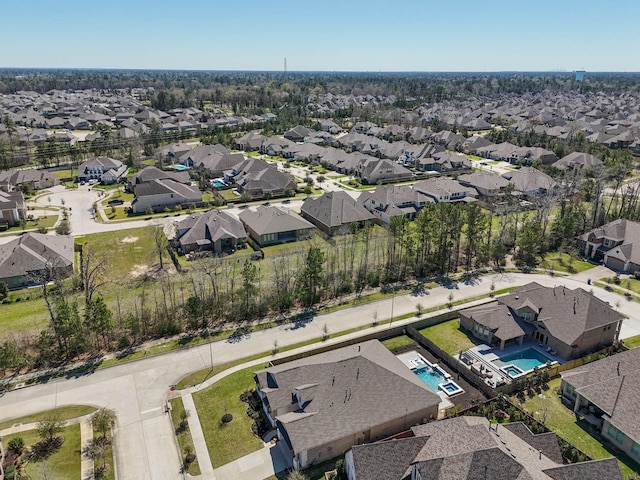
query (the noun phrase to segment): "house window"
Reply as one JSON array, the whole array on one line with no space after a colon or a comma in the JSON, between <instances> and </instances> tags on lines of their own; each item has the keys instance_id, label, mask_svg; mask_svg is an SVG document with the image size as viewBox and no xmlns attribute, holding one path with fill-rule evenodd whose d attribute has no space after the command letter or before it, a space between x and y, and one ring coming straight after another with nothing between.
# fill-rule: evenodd
<instances>
[{"instance_id":1,"label":"house window","mask_svg":"<svg viewBox=\"0 0 640 480\"><path fill-rule=\"evenodd\" d=\"M529 312L521 312L520 315L521 318L526 321L530 321L531 319L531 313Z\"/></svg>"},{"instance_id":2,"label":"house window","mask_svg":"<svg viewBox=\"0 0 640 480\"><path fill-rule=\"evenodd\" d=\"M616 440L618 443L622 443L625 437L624 433L617 429L614 425L610 424L608 430L608 436L612 439Z\"/></svg>"},{"instance_id":3,"label":"house window","mask_svg":"<svg viewBox=\"0 0 640 480\"><path fill-rule=\"evenodd\" d=\"M633 443L632 441L631 454L636 457L640 457L640 444L634 441Z\"/></svg>"}]
</instances>

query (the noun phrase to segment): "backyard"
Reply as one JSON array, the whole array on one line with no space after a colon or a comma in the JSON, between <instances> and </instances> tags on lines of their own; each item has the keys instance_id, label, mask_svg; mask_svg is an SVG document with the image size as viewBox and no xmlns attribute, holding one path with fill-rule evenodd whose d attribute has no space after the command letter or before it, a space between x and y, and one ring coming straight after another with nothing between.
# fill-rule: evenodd
<instances>
[{"instance_id":1,"label":"backyard","mask_svg":"<svg viewBox=\"0 0 640 480\"><path fill-rule=\"evenodd\" d=\"M544 422L547 427L585 453L595 459L602 459L616 455L625 478L630 474L638 471L638 465L627 457L616 453L611 447L606 447L591 435L589 424L582 420L577 420L575 414L561 402L560 398L555 392L560 388L561 378L557 378L549 382L550 389L542 394L528 398L520 405L537 419ZM515 396L511 399L516 404L520 403Z\"/></svg>"},{"instance_id":2,"label":"backyard","mask_svg":"<svg viewBox=\"0 0 640 480\"><path fill-rule=\"evenodd\" d=\"M459 319L455 319L422 329L420 333L452 356L457 354L481 343L466 333L459 325Z\"/></svg>"}]
</instances>

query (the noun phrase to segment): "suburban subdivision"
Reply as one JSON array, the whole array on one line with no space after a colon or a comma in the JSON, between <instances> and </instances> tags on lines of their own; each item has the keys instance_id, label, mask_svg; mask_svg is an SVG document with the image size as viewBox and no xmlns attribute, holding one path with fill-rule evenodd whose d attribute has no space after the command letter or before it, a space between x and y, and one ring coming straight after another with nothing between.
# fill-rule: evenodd
<instances>
[{"instance_id":1,"label":"suburban subdivision","mask_svg":"<svg viewBox=\"0 0 640 480\"><path fill-rule=\"evenodd\" d=\"M631 480L640 478L640 348L640 74L581 71L466 73L288 71L286 58L283 71L0 68L0 480L47 479L388 480L472 479ZM195 36L190 49L201 51Z\"/></svg>"}]
</instances>

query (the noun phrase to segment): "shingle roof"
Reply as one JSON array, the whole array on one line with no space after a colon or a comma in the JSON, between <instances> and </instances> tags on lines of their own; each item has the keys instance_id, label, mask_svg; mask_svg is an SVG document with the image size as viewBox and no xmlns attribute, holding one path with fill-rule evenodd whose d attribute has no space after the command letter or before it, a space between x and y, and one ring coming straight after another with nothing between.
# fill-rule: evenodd
<instances>
[{"instance_id":1,"label":"shingle roof","mask_svg":"<svg viewBox=\"0 0 640 480\"><path fill-rule=\"evenodd\" d=\"M134 193L136 197L142 197L151 195L170 194L174 194L186 199L194 201L201 201L202 197L202 194L198 188L183 184L170 179L155 179L150 181L136 185L134 188Z\"/></svg>"},{"instance_id":2,"label":"shingle roof","mask_svg":"<svg viewBox=\"0 0 640 480\"><path fill-rule=\"evenodd\" d=\"M242 222L259 235L315 228L312 224L298 215L285 208L273 206L259 206L256 211L247 209L240 213L239 217Z\"/></svg>"},{"instance_id":3,"label":"shingle roof","mask_svg":"<svg viewBox=\"0 0 640 480\"><path fill-rule=\"evenodd\" d=\"M359 203L347 193L343 191L335 191L337 192L324 193L320 198L306 198L301 207L301 212L305 213L310 217L331 228L336 227L354 222L359 222L373 220L374 216Z\"/></svg>"},{"instance_id":4,"label":"shingle roof","mask_svg":"<svg viewBox=\"0 0 640 480\"><path fill-rule=\"evenodd\" d=\"M177 229L189 229L178 239L181 245L186 245L193 244L205 239L214 242L223 238L234 238L238 239L247 237L246 232L242 223L227 213L219 210L213 210L199 215L192 215L178 224Z\"/></svg>"},{"instance_id":5,"label":"shingle roof","mask_svg":"<svg viewBox=\"0 0 640 480\"><path fill-rule=\"evenodd\" d=\"M296 389L312 383L317 385L312 395L301 393L306 407L277 417L296 452L304 451L345 437L431 407L437 407L441 398L431 391L420 379L377 340L373 340L268 368L257 373L257 377L265 393L273 411L291 404L292 396Z\"/></svg>"},{"instance_id":6,"label":"shingle roof","mask_svg":"<svg viewBox=\"0 0 640 480\"><path fill-rule=\"evenodd\" d=\"M564 372L561 374L564 381L570 384L582 395L605 412L610 418L610 422L627 435L640 443L640 424L637 416L640 409L640 348L635 348Z\"/></svg>"},{"instance_id":7,"label":"shingle roof","mask_svg":"<svg viewBox=\"0 0 640 480\"><path fill-rule=\"evenodd\" d=\"M526 192L535 191L541 189L549 191L556 187L557 184L550 176L531 167L523 167L522 169L507 172L502 174L502 176L514 184L515 189L522 192Z\"/></svg>"},{"instance_id":8,"label":"shingle roof","mask_svg":"<svg viewBox=\"0 0 640 480\"><path fill-rule=\"evenodd\" d=\"M49 267L58 268L73 265L74 259L74 252L73 239L68 236L54 236L35 233L28 233L0 246L0 278L7 278L27 275L31 272L38 271Z\"/></svg>"},{"instance_id":9,"label":"shingle roof","mask_svg":"<svg viewBox=\"0 0 640 480\"><path fill-rule=\"evenodd\" d=\"M563 465L556 435L552 433L534 435L521 423L501 425L495 430L489 430L487 420L482 417L460 417L412 427L415 437L352 447L354 469L358 480L405 480L410 478L410 467L419 471L423 479L436 480L590 480L623 480L615 458L567 465Z\"/></svg>"},{"instance_id":10,"label":"shingle roof","mask_svg":"<svg viewBox=\"0 0 640 480\"><path fill-rule=\"evenodd\" d=\"M171 179L179 183L190 184L191 182L189 173L185 171L181 172L174 172L164 171L152 166L147 166L129 178L127 182L131 185L134 185L147 182L156 179Z\"/></svg>"},{"instance_id":11,"label":"shingle roof","mask_svg":"<svg viewBox=\"0 0 640 480\"><path fill-rule=\"evenodd\" d=\"M575 169L590 170L595 167L603 165L603 161L595 156L581 152L572 152L554 163L553 166L561 170L569 169Z\"/></svg>"},{"instance_id":12,"label":"shingle roof","mask_svg":"<svg viewBox=\"0 0 640 480\"><path fill-rule=\"evenodd\" d=\"M474 173L459 175L458 180L461 184L468 185L475 188L477 187L489 190L500 189L505 188L509 183L509 181L498 175L487 172L474 172Z\"/></svg>"},{"instance_id":13,"label":"shingle roof","mask_svg":"<svg viewBox=\"0 0 640 480\"><path fill-rule=\"evenodd\" d=\"M509 309L506 305L501 305L496 302L463 310L462 309L461 313L491 330L495 336L505 341L525 335L534 328L514 317Z\"/></svg>"}]
</instances>

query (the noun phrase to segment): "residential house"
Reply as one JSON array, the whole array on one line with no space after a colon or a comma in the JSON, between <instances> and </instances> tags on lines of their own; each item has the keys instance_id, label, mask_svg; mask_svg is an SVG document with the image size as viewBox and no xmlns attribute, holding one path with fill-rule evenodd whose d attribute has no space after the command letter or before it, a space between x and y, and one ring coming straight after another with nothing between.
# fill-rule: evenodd
<instances>
[{"instance_id":1,"label":"residential house","mask_svg":"<svg viewBox=\"0 0 640 480\"><path fill-rule=\"evenodd\" d=\"M238 138L234 138L232 142L233 148L247 152L252 151L258 151L263 143L267 138L263 135L251 132L250 132Z\"/></svg>"},{"instance_id":2,"label":"residential house","mask_svg":"<svg viewBox=\"0 0 640 480\"><path fill-rule=\"evenodd\" d=\"M298 215L288 209L274 206L260 206L255 210L247 209L241 212L239 216L249 235L258 245L262 247L270 245L292 242L306 239L310 236L314 228L312 224Z\"/></svg>"},{"instance_id":3,"label":"residential house","mask_svg":"<svg viewBox=\"0 0 640 480\"><path fill-rule=\"evenodd\" d=\"M487 147L494 144L482 136L478 135L474 135L469 137L461 144L460 149L463 152L469 154L475 154L478 149L483 147Z\"/></svg>"},{"instance_id":4,"label":"residential house","mask_svg":"<svg viewBox=\"0 0 640 480\"><path fill-rule=\"evenodd\" d=\"M558 187L557 183L548 175L532 167L524 167L517 170L509 171L501 175L514 185L514 190L532 198L549 195L554 195Z\"/></svg>"},{"instance_id":5,"label":"residential house","mask_svg":"<svg viewBox=\"0 0 640 480\"><path fill-rule=\"evenodd\" d=\"M291 129L286 131L283 136L286 139L296 143L305 141L306 138L312 135L316 131L303 126L299 125Z\"/></svg>"},{"instance_id":6,"label":"residential house","mask_svg":"<svg viewBox=\"0 0 640 480\"><path fill-rule=\"evenodd\" d=\"M488 200L493 200L502 195L502 194L509 184L508 180L498 175L487 172L476 172L472 173L460 175L457 179L462 185L473 188L477 191L479 196L483 199Z\"/></svg>"},{"instance_id":7,"label":"residential house","mask_svg":"<svg viewBox=\"0 0 640 480\"><path fill-rule=\"evenodd\" d=\"M136 184L133 189L135 198L131 204L132 213L143 213L149 210L158 211L169 208L173 208L177 206L197 204L202 202L202 192L196 187L178 182L169 178L164 179L155 179L142 183Z\"/></svg>"},{"instance_id":8,"label":"residential house","mask_svg":"<svg viewBox=\"0 0 640 480\"><path fill-rule=\"evenodd\" d=\"M0 281L5 282L10 289L18 288L50 281L54 278L63 278L73 273L74 257L74 242L71 236L53 236L36 233L27 233L5 244L0 246Z\"/></svg>"},{"instance_id":9,"label":"residential house","mask_svg":"<svg viewBox=\"0 0 640 480\"><path fill-rule=\"evenodd\" d=\"M378 185L374 191L363 191L358 198L358 203L372 214L383 224L390 224L393 217L403 217L413 221L419 210L423 208L425 204L435 202L432 197L419 193L410 186L396 185Z\"/></svg>"},{"instance_id":10,"label":"residential house","mask_svg":"<svg viewBox=\"0 0 640 480\"><path fill-rule=\"evenodd\" d=\"M191 215L176 225L176 240L182 253L188 253L196 251L211 251L215 254L234 251L238 246L243 244L247 236L244 226L238 219L224 211L214 209L204 213Z\"/></svg>"},{"instance_id":11,"label":"residential house","mask_svg":"<svg viewBox=\"0 0 640 480\"><path fill-rule=\"evenodd\" d=\"M595 261L603 261L604 265L615 270L632 273L640 270L640 223L624 219L618 219L584 234L577 238L577 246L584 256Z\"/></svg>"},{"instance_id":12,"label":"residential house","mask_svg":"<svg viewBox=\"0 0 640 480\"><path fill-rule=\"evenodd\" d=\"M413 189L417 192L432 198L436 203L451 202L461 202L459 201L469 202L476 201L472 196L476 193L473 189L464 186L459 182L453 179L446 177L438 177L420 181L413 185Z\"/></svg>"},{"instance_id":13,"label":"residential house","mask_svg":"<svg viewBox=\"0 0 640 480\"><path fill-rule=\"evenodd\" d=\"M521 344L526 340L534 341L557 353L561 358L568 359L578 358L616 343L623 317L605 302L580 288L572 290L563 286L548 288L534 282L518 288L495 302L488 304L460 311L460 325L480 340L497 346L501 350L511 344Z\"/></svg>"},{"instance_id":14,"label":"residential house","mask_svg":"<svg viewBox=\"0 0 640 480\"><path fill-rule=\"evenodd\" d=\"M242 193L248 193L253 198L259 198L283 196L290 192L295 192L297 189L297 184L294 176L288 173L279 171L277 166L268 163L262 159L250 158L234 168L232 172L227 173L225 177L226 181L236 185L237 189Z\"/></svg>"},{"instance_id":15,"label":"residential house","mask_svg":"<svg viewBox=\"0 0 640 480\"><path fill-rule=\"evenodd\" d=\"M0 190L0 226L9 227L16 225L22 220L27 220L27 209L25 201L24 194L19 190L8 192Z\"/></svg>"},{"instance_id":16,"label":"residential house","mask_svg":"<svg viewBox=\"0 0 640 480\"><path fill-rule=\"evenodd\" d=\"M291 148L295 147L296 143L289 140L285 138L273 137L267 137L263 142L259 150L261 154L265 154L271 156L280 156L284 158L292 158Z\"/></svg>"},{"instance_id":17,"label":"residential house","mask_svg":"<svg viewBox=\"0 0 640 480\"><path fill-rule=\"evenodd\" d=\"M342 132L342 128L334 122L330 120L319 120L319 123L323 131L328 132L332 134L337 134Z\"/></svg>"},{"instance_id":18,"label":"residential house","mask_svg":"<svg viewBox=\"0 0 640 480\"><path fill-rule=\"evenodd\" d=\"M361 226L374 220L374 216L365 208L345 191L336 191L334 192L325 193L321 196L316 198L310 197L306 198L301 207L300 211L300 215L328 235L332 235L340 231L351 231L352 228Z\"/></svg>"},{"instance_id":19,"label":"residential house","mask_svg":"<svg viewBox=\"0 0 640 480\"><path fill-rule=\"evenodd\" d=\"M369 341L269 367L255 374L256 390L263 403L263 408L270 422L276 427L279 440L292 459L294 468L301 469L343 454L353 446L378 440L403 431L414 425L436 418L440 397L434 393L408 368L377 340ZM388 478L383 475L377 478Z\"/></svg>"},{"instance_id":20,"label":"residential house","mask_svg":"<svg viewBox=\"0 0 640 480\"><path fill-rule=\"evenodd\" d=\"M153 180L160 180L171 179L179 183L187 185L191 185L191 181L189 173L185 171L165 171L153 166L147 166L127 179L127 188L132 193L135 189L136 185L149 182Z\"/></svg>"},{"instance_id":21,"label":"residential house","mask_svg":"<svg viewBox=\"0 0 640 480\"><path fill-rule=\"evenodd\" d=\"M128 167L118 160L103 156L91 158L87 160L78 167L78 181L84 181L97 180L105 184L110 184L118 182L125 176L128 171Z\"/></svg>"},{"instance_id":22,"label":"residential house","mask_svg":"<svg viewBox=\"0 0 640 480\"><path fill-rule=\"evenodd\" d=\"M365 160L356 166L355 172L363 184L373 184L406 181L412 180L414 176L410 170L403 166L391 160L371 158Z\"/></svg>"},{"instance_id":23,"label":"residential house","mask_svg":"<svg viewBox=\"0 0 640 480\"><path fill-rule=\"evenodd\" d=\"M582 152L572 152L556 162L552 166L560 170L578 171L587 172L600 167L603 165L603 161L595 156Z\"/></svg>"},{"instance_id":24,"label":"residential house","mask_svg":"<svg viewBox=\"0 0 640 480\"><path fill-rule=\"evenodd\" d=\"M0 190L11 191L17 188L22 189L28 188L34 190L39 190L49 188L59 184L58 178L53 175L48 171L44 170L28 169L23 170L7 171L0 172Z\"/></svg>"},{"instance_id":25,"label":"residential house","mask_svg":"<svg viewBox=\"0 0 640 480\"><path fill-rule=\"evenodd\" d=\"M472 170L472 162L467 157L450 152L439 152L434 154L429 158L421 158L416 164L416 169L424 171L433 171L443 173L459 173Z\"/></svg>"},{"instance_id":26,"label":"residential house","mask_svg":"<svg viewBox=\"0 0 640 480\"><path fill-rule=\"evenodd\" d=\"M172 143L161 148L159 151L163 158L166 158L168 162L172 164L176 162L181 156L192 150L193 146L185 143Z\"/></svg>"},{"instance_id":27,"label":"residential house","mask_svg":"<svg viewBox=\"0 0 640 480\"><path fill-rule=\"evenodd\" d=\"M447 149L454 150L459 148L459 146L467 139L463 136L450 131L444 130L443 131L436 133L432 135L430 140L435 143L445 146Z\"/></svg>"},{"instance_id":28,"label":"residential house","mask_svg":"<svg viewBox=\"0 0 640 480\"><path fill-rule=\"evenodd\" d=\"M565 464L556 434L552 432L535 434L522 422L504 423L492 427L483 416L462 416L414 426L406 434L390 440L353 446L345 455L345 469L349 480L432 480L440 479L463 480L513 480L518 479L579 480L622 480L622 475L615 457L593 461Z\"/></svg>"},{"instance_id":29,"label":"residential house","mask_svg":"<svg viewBox=\"0 0 640 480\"><path fill-rule=\"evenodd\" d=\"M562 372L561 390L564 403L571 405L576 416L595 426L602 437L612 444L615 449L623 451L640 464L640 422L638 422L638 412L640 408L640 347L632 349Z\"/></svg>"},{"instance_id":30,"label":"residential house","mask_svg":"<svg viewBox=\"0 0 640 480\"><path fill-rule=\"evenodd\" d=\"M179 163L189 167L197 167L208 163L208 157L215 157L217 158L225 154L230 154L229 150L224 146L219 144L213 145L206 145L193 148L178 156Z\"/></svg>"}]
</instances>

